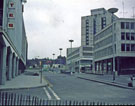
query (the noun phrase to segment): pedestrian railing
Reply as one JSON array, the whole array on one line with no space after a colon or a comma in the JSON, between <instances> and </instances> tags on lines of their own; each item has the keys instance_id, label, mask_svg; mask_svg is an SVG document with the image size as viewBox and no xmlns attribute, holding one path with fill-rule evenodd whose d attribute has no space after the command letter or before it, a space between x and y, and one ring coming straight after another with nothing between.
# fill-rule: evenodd
<instances>
[{"instance_id":1,"label":"pedestrian railing","mask_svg":"<svg viewBox=\"0 0 135 106\"><path fill-rule=\"evenodd\" d=\"M19 105L27 105L32 106L41 105L52 106L50 105L60 106L64 106L62 105L67 106L77 106L82 105L80 106L89 105L116 105L114 104L108 104L104 102L105 103L101 102L95 102L87 101L67 100L44 100L37 97L31 96L33 97L29 96L26 96L13 93L5 92L0 92L0 105L5 106L10 105L8 106L14 105L12 106ZM122 105L124 104L119 104ZM130 105L132 105L131 103Z\"/></svg>"}]
</instances>

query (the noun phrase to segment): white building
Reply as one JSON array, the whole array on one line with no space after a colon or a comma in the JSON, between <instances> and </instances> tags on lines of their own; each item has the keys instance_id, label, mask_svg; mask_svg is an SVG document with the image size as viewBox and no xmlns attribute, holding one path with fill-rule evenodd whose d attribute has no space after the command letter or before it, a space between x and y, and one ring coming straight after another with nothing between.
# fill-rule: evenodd
<instances>
[{"instance_id":1,"label":"white building","mask_svg":"<svg viewBox=\"0 0 135 106\"><path fill-rule=\"evenodd\" d=\"M78 70L80 71L82 69L86 71L86 67L88 66L88 67L92 66L93 67L93 71L91 72L112 74L113 70L113 57L115 57L115 67L116 73L121 74L130 74L135 73L135 19L129 18L119 18L115 15L113 13L113 15L108 11L103 8L98 8L100 9L95 9L91 10L91 15L87 16L83 16L81 19L81 46L77 48L68 48L67 51L67 66L68 64L70 70ZM115 54L113 54L113 44L114 46ZM112 25L112 18L114 23ZM113 34L114 36L114 43L113 40ZM91 71L90 69L87 70Z\"/></svg>"},{"instance_id":2,"label":"white building","mask_svg":"<svg viewBox=\"0 0 135 106\"><path fill-rule=\"evenodd\" d=\"M23 72L26 66L27 56L27 49L28 45L27 40L24 23L23 17L23 13L24 7L23 5L25 0L0 0L0 84L5 84L7 80L12 80L10 79L14 78Z\"/></svg>"}]
</instances>

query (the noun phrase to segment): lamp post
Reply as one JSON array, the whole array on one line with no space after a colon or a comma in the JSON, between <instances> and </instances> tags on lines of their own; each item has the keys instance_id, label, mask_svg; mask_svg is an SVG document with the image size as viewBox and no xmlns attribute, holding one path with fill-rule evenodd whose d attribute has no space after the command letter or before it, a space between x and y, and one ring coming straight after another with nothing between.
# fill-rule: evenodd
<instances>
[{"instance_id":1,"label":"lamp post","mask_svg":"<svg viewBox=\"0 0 135 106\"><path fill-rule=\"evenodd\" d=\"M54 58L55 54L53 52L52 56L53 55L52 67L52 69L54 69L54 65L53 67L54 62Z\"/></svg>"},{"instance_id":2,"label":"lamp post","mask_svg":"<svg viewBox=\"0 0 135 106\"><path fill-rule=\"evenodd\" d=\"M64 49L60 48L59 47L60 53L60 57L61 55L61 51Z\"/></svg>"},{"instance_id":3,"label":"lamp post","mask_svg":"<svg viewBox=\"0 0 135 106\"><path fill-rule=\"evenodd\" d=\"M107 10L112 14L112 35L113 39L112 43L113 51L113 82L115 79L115 44L114 31L114 19L113 14L117 12L119 10L116 8L111 8Z\"/></svg>"},{"instance_id":4,"label":"lamp post","mask_svg":"<svg viewBox=\"0 0 135 106\"><path fill-rule=\"evenodd\" d=\"M60 68L61 66L61 51L64 49L60 48L59 47L60 53Z\"/></svg>"},{"instance_id":5,"label":"lamp post","mask_svg":"<svg viewBox=\"0 0 135 106\"><path fill-rule=\"evenodd\" d=\"M55 54L53 52L53 61L54 59Z\"/></svg>"},{"instance_id":6,"label":"lamp post","mask_svg":"<svg viewBox=\"0 0 135 106\"><path fill-rule=\"evenodd\" d=\"M72 63L72 57L71 59L70 65L71 67L71 75L73 70ZM72 54L72 43L75 41L71 39L71 40L68 41L71 43L71 52ZM71 56L72 56L73 55L71 55Z\"/></svg>"}]
</instances>

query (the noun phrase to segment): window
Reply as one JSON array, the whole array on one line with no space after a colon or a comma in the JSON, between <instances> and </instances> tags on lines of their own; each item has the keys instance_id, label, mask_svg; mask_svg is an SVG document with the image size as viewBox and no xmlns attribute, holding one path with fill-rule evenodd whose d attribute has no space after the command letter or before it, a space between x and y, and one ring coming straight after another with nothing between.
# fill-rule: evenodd
<instances>
[{"instance_id":1,"label":"window","mask_svg":"<svg viewBox=\"0 0 135 106\"><path fill-rule=\"evenodd\" d=\"M121 51L125 51L125 44L121 44Z\"/></svg>"},{"instance_id":2,"label":"window","mask_svg":"<svg viewBox=\"0 0 135 106\"><path fill-rule=\"evenodd\" d=\"M126 22L126 29L129 29L129 22Z\"/></svg>"},{"instance_id":3,"label":"window","mask_svg":"<svg viewBox=\"0 0 135 106\"><path fill-rule=\"evenodd\" d=\"M131 44L131 51L135 51L135 44Z\"/></svg>"},{"instance_id":4,"label":"window","mask_svg":"<svg viewBox=\"0 0 135 106\"><path fill-rule=\"evenodd\" d=\"M135 33L131 33L131 40L135 40Z\"/></svg>"},{"instance_id":5,"label":"window","mask_svg":"<svg viewBox=\"0 0 135 106\"><path fill-rule=\"evenodd\" d=\"M86 28L86 32L89 32L89 28L87 26Z\"/></svg>"},{"instance_id":6,"label":"window","mask_svg":"<svg viewBox=\"0 0 135 106\"><path fill-rule=\"evenodd\" d=\"M86 45L89 45L89 40L86 40Z\"/></svg>"},{"instance_id":7,"label":"window","mask_svg":"<svg viewBox=\"0 0 135 106\"><path fill-rule=\"evenodd\" d=\"M125 40L125 32L121 32L121 40Z\"/></svg>"},{"instance_id":8,"label":"window","mask_svg":"<svg viewBox=\"0 0 135 106\"><path fill-rule=\"evenodd\" d=\"M131 22L131 29L135 29L135 23Z\"/></svg>"},{"instance_id":9,"label":"window","mask_svg":"<svg viewBox=\"0 0 135 106\"><path fill-rule=\"evenodd\" d=\"M96 20L94 18L93 23L93 33L95 36L96 32Z\"/></svg>"},{"instance_id":10,"label":"window","mask_svg":"<svg viewBox=\"0 0 135 106\"><path fill-rule=\"evenodd\" d=\"M125 29L125 23L123 22L121 22L121 29Z\"/></svg>"},{"instance_id":11,"label":"window","mask_svg":"<svg viewBox=\"0 0 135 106\"><path fill-rule=\"evenodd\" d=\"M101 20L101 27L102 29L105 28L106 24L106 17L102 17Z\"/></svg>"},{"instance_id":12,"label":"window","mask_svg":"<svg viewBox=\"0 0 135 106\"><path fill-rule=\"evenodd\" d=\"M90 37L86 36L86 41L90 39L88 38Z\"/></svg>"},{"instance_id":13,"label":"window","mask_svg":"<svg viewBox=\"0 0 135 106\"><path fill-rule=\"evenodd\" d=\"M130 44L126 44L126 51L130 51Z\"/></svg>"},{"instance_id":14,"label":"window","mask_svg":"<svg viewBox=\"0 0 135 106\"><path fill-rule=\"evenodd\" d=\"M130 33L126 33L126 40L130 40Z\"/></svg>"}]
</instances>

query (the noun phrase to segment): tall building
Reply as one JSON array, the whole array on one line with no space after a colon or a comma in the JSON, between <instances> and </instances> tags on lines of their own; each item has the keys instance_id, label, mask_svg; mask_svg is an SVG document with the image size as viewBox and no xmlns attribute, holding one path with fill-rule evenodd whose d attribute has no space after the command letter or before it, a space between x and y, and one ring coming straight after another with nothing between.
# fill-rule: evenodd
<instances>
[{"instance_id":1,"label":"tall building","mask_svg":"<svg viewBox=\"0 0 135 106\"><path fill-rule=\"evenodd\" d=\"M23 72L25 68L27 59L27 51L28 45L27 40L24 23L23 17L24 5L25 0L0 0L0 84L5 84L7 80L10 80Z\"/></svg>"},{"instance_id":2,"label":"tall building","mask_svg":"<svg viewBox=\"0 0 135 106\"><path fill-rule=\"evenodd\" d=\"M114 23L107 26L102 30L97 33L94 37L95 38L94 43L94 53L95 71L98 73L103 73L112 74L113 72L113 65L114 63L115 65L115 73L120 75L121 74L135 74L135 19L127 18L116 18L118 19L114 20ZM113 58L114 56L115 61L113 64ZM114 37L114 42L113 39L113 35ZM113 55L113 50L114 50L114 54ZM114 47L114 49L112 48ZM114 46L113 45L114 43Z\"/></svg>"},{"instance_id":3,"label":"tall building","mask_svg":"<svg viewBox=\"0 0 135 106\"><path fill-rule=\"evenodd\" d=\"M75 69L75 67L79 67L79 71L80 70L82 69L86 71L87 69L92 72L96 73L113 74L113 66L115 66L115 74L135 74L135 19L131 18L120 18L113 14L103 8L97 8L99 9L95 9L91 10L91 15L81 17L81 46L76 49L72 48L72 53L70 48L67 49L67 65ZM86 66L92 66L94 70L91 70ZM82 59L86 59L82 61ZM114 62L113 64L113 60L114 58ZM80 64L83 63L83 65Z\"/></svg>"}]
</instances>

